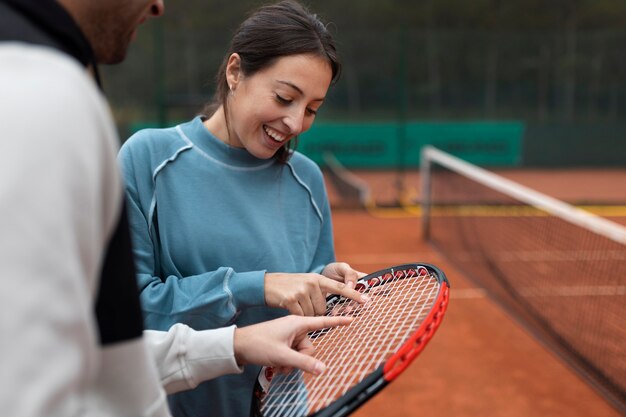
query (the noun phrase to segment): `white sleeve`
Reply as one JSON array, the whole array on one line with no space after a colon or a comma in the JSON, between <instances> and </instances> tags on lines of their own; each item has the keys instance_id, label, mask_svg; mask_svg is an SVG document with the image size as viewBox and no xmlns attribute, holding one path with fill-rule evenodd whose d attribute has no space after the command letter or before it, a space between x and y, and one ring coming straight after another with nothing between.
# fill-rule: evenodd
<instances>
[{"instance_id":1,"label":"white sleeve","mask_svg":"<svg viewBox=\"0 0 626 417\"><path fill-rule=\"evenodd\" d=\"M243 372L243 368L237 365L234 355L234 336L235 326L211 330L196 331L183 324L176 324L166 332L148 330L144 331L144 337L155 360L161 381L168 394L190 389L207 380L223 375Z\"/></svg>"}]
</instances>

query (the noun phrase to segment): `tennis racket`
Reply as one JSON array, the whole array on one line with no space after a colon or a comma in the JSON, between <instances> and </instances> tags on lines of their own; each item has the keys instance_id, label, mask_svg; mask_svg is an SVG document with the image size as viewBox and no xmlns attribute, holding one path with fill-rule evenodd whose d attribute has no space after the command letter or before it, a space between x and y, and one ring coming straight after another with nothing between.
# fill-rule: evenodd
<instances>
[{"instance_id":1,"label":"tennis racket","mask_svg":"<svg viewBox=\"0 0 626 417\"><path fill-rule=\"evenodd\" d=\"M372 397L404 371L423 349L440 324L447 308L449 297L449 283L441 270L430 264L405 264L378 271L359 279L355 288L359 291L368 294L370 301L364 305L336 295L328 297L326 315L347 315L355 317L350 325L319 330L308 334L316 350L315 356L326 364L326 370L321 376L315 376L295 370L287 374L274 374L271 367L262 368L255 385L251 413L252 417L339 417L348 415Z\"/></svg>"}]
</instances>

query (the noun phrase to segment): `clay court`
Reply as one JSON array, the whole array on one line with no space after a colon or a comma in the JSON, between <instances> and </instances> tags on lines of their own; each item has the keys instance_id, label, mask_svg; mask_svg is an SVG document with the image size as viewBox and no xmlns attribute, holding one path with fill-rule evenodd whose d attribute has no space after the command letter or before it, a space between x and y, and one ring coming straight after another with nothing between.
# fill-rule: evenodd
<instances>
[{"instance_id":1,"label":"clay court","mask_svg":"<svg viewBox=\"0 0 626 417\"><path fill-rule=\"evenodd\" d=\"M356 412L354 416L436 416L440 417L483 416L527 417L531 416L616 417L622 415L559 357L549 350L466 276L421 237L421 219L414 215L400 215L392 210L372 212L342 208L341 199L329 183L329 193L332 203L337 257L366 273L401 263L414 262L432 263L444 270L451 284L451 300L447 314L438 332L420 357L392 384ZM617 206L625 203L626 170L611 170L531 171L502 171L502 175L554 197L571 202L593 205L597 211L615 221L626 225L626 213ZM394 200L397 173L357 171L356 175L368 183L376 200L381 206ZM403 178L419 200L419 173L409 171Z\"/></svg>"}]
</instances>

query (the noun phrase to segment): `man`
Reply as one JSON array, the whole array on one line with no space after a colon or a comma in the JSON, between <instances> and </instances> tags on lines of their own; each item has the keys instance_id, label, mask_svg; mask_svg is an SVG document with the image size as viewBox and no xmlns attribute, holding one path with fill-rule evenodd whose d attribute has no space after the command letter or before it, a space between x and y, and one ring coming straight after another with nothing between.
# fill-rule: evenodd
<instances>
[{"instance_id":1,"label":"man","mask_svg":"<svg viewBox=\"0 0 626 417\"><path fill-rule=\"evenodd\" d=\"M311 345L306 336L308 330L348 323L350 319L306 318L289 317L247 328L196 332L180 324L165 332L143 332L120 178L115 161L118 140L107 104L99 89L97 63L116 63L122 60L138 26L148 17L159 17L165 9L162 0L0 0L0 119L2 128L0 176L0 338L0 415L16 417L43 416L168 416L165 393L188 389L211 377L240 371L246 363L294 366L319 374L324 365L310 356Z\"/></svg>"}]
</instances>

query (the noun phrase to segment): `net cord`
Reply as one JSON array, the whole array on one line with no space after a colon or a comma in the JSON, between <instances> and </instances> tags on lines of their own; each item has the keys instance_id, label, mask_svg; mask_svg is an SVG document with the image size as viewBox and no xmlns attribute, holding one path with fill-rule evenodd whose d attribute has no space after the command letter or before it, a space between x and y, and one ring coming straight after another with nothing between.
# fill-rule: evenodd
<instances>
[{"instance_id":1,"label":"net cord","mask_svg":"<svg viewBox=\"0 0 626 417\"><path fill-rule=\"evenodd\" d=\"M599 235L603 236L620 244L626 245L626 227L581 209L576 208L568 204L519 184L471 164L431 146L424 146L422 150L422 163L426 162L423 168L429 170L432 161L473 180L542 210L588 230ZM422 200L425 213L428 213L431 203L429 194L425 194ZM421 177L430 184L430 174L426 174L427 178Z\"/></svg>"},{"instance_id":2,"label":"net cord","mask_svg":"<svg viewBox=\"0 0 626 417\"><path fill-rule=\"evenodd\" d=\"M323 156L324 162L329 170L333 174L331 178L342 183L344 185L350 189L355 191L358 196L358 202L363 207L367 207L371 205L373 201L370 189L367 183L359 178L344 167L335 156L332 152L325 152Z\"/></svg>"}]
</instances>

